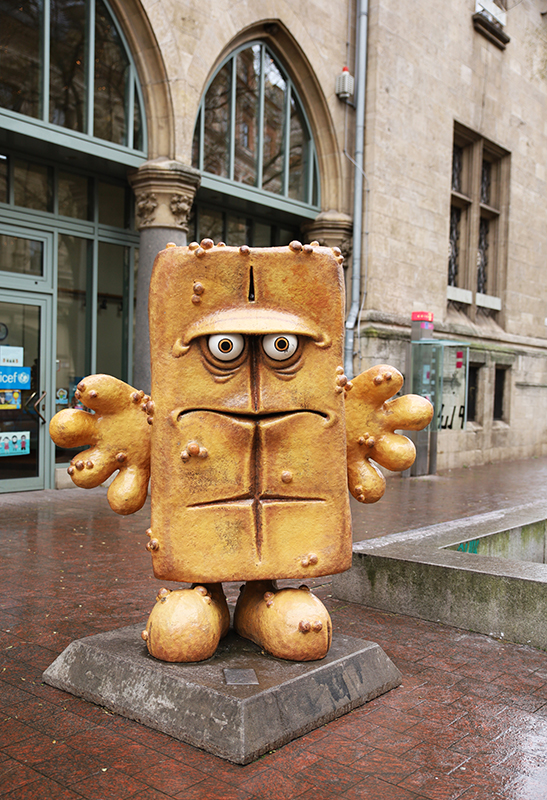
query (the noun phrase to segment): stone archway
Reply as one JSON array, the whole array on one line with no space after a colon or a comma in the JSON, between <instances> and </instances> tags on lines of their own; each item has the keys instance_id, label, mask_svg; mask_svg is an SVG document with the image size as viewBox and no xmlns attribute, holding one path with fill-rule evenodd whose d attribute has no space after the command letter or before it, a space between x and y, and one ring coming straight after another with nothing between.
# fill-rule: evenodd
<instances>
[{"instance_id":1,"label":"stone archway","mask_svg":"<svg viewBox=\"0 0 547 800\"><path fill-rule=\"evenodd\" d=\"M175 152L174 117L171 93L167 73L159 45L147 15L140 0L109 0L112 10L123 30L136 66L143 93L148 132L148 158L152 160L160 157L173 159Z\"/></svg>"}]
</instances>

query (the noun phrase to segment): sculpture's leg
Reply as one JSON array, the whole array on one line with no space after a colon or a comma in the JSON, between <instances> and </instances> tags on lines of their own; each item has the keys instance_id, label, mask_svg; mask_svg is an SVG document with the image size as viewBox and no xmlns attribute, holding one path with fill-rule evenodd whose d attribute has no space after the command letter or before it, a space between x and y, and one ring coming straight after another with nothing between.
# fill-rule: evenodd
<instances>
[{"instance_id":1,"label":"sculpture's leg","mask_svg":"<svg viewBox=\"0 0 547 800\"><path fill-rule=\"evenodd\" d=\"M221 583L213 584L197 585L190 589L175 590L161 589L142 635L152 656L164 661L175 662L187 662L200 661L211 657L215 652L221 637L228 632L230 621L228 608Z\"/></svg>"},{"instance_id":2,"label":"sculpture's leg","mask_svg":"<svg viewBox=\"0 0 547 800\"><path fill-rule=\"evenodd\" d=\"M332 633L332 624L328 612L320 600L305 586L298 589L290 588L278 590L272 581L249 581L242 589L235 609L234 627L238 634L254 642L276 657L297 661L309 661L321 659L327 654L331 643Z\"/></svg>"}]
</instances>

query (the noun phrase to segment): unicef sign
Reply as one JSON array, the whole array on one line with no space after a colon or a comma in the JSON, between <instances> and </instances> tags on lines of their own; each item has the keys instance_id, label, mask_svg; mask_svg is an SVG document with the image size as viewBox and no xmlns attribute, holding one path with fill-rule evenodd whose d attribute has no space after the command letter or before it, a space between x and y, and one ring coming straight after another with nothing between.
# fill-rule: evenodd
<instances>
[{"instance_id":1,"label":"unicef sign","mask_svg":"<svg viewBox=\"0 0 547 800\"><path fill-rule=\"evenodd\" d=\"M30 388L31 376L31 372L30 367L8 367L2 366L0 369L0 389L20 389L24 390Z\"/></svg>"}]
</instances>

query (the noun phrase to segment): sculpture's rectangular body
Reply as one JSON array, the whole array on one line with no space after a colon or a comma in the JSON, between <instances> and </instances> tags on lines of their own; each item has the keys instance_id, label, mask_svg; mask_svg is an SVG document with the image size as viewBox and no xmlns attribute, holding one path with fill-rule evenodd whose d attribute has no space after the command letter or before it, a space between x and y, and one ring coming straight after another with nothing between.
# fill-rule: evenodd
<instances>
[{"instance_id":1,"label":"sculpture's rectangular body","mask_svg":"<svg viewBox=\"0 0 547 800\"><path fill-rule=\"evenodd\" d=\"M352 556L345 454L344 396L336 381L342 362L343 300L341 267L330 248L293 252L282 249L215 248L208 249L168 248L158 256L151 285L150 306L154 421L152 433L152 535L158 549L152 550L155 576L168 580L209 582L310 577L338 572L348 568ZM245 342L241 356L225 363L215 358L208 349L209 336L243 335ZM296 356L278 362L268 356L262 344L264 337L276 334L298 337Z\"/></svg>"}]
</instances>

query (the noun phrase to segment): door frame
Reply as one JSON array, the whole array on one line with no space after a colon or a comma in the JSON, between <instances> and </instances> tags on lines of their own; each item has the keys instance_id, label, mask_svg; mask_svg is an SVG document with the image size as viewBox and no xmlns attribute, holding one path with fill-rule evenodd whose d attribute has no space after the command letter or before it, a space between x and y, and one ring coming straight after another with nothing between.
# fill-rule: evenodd
<instances>
[{"instance_id":1,"label":"door frame","mask_svg":"<svg viewBox=\"0 0 547 800\"><path fill-rule=\"evenodd\" d=\"M11 289L2 289L2 301L35 306L40 307L40 357L41 371L39 383L40 390L48 392L43 402L43 416L49 421L54 413L55 377L55 361L53 357L53 297L51 293ZM39 421L38 430L39 441L38 454L38 476L31 478L8 479L0 480L0 493L36 490L51 487L53 478L53 443L49 436L49 425Z\"/></svg>"}]
</instances>

